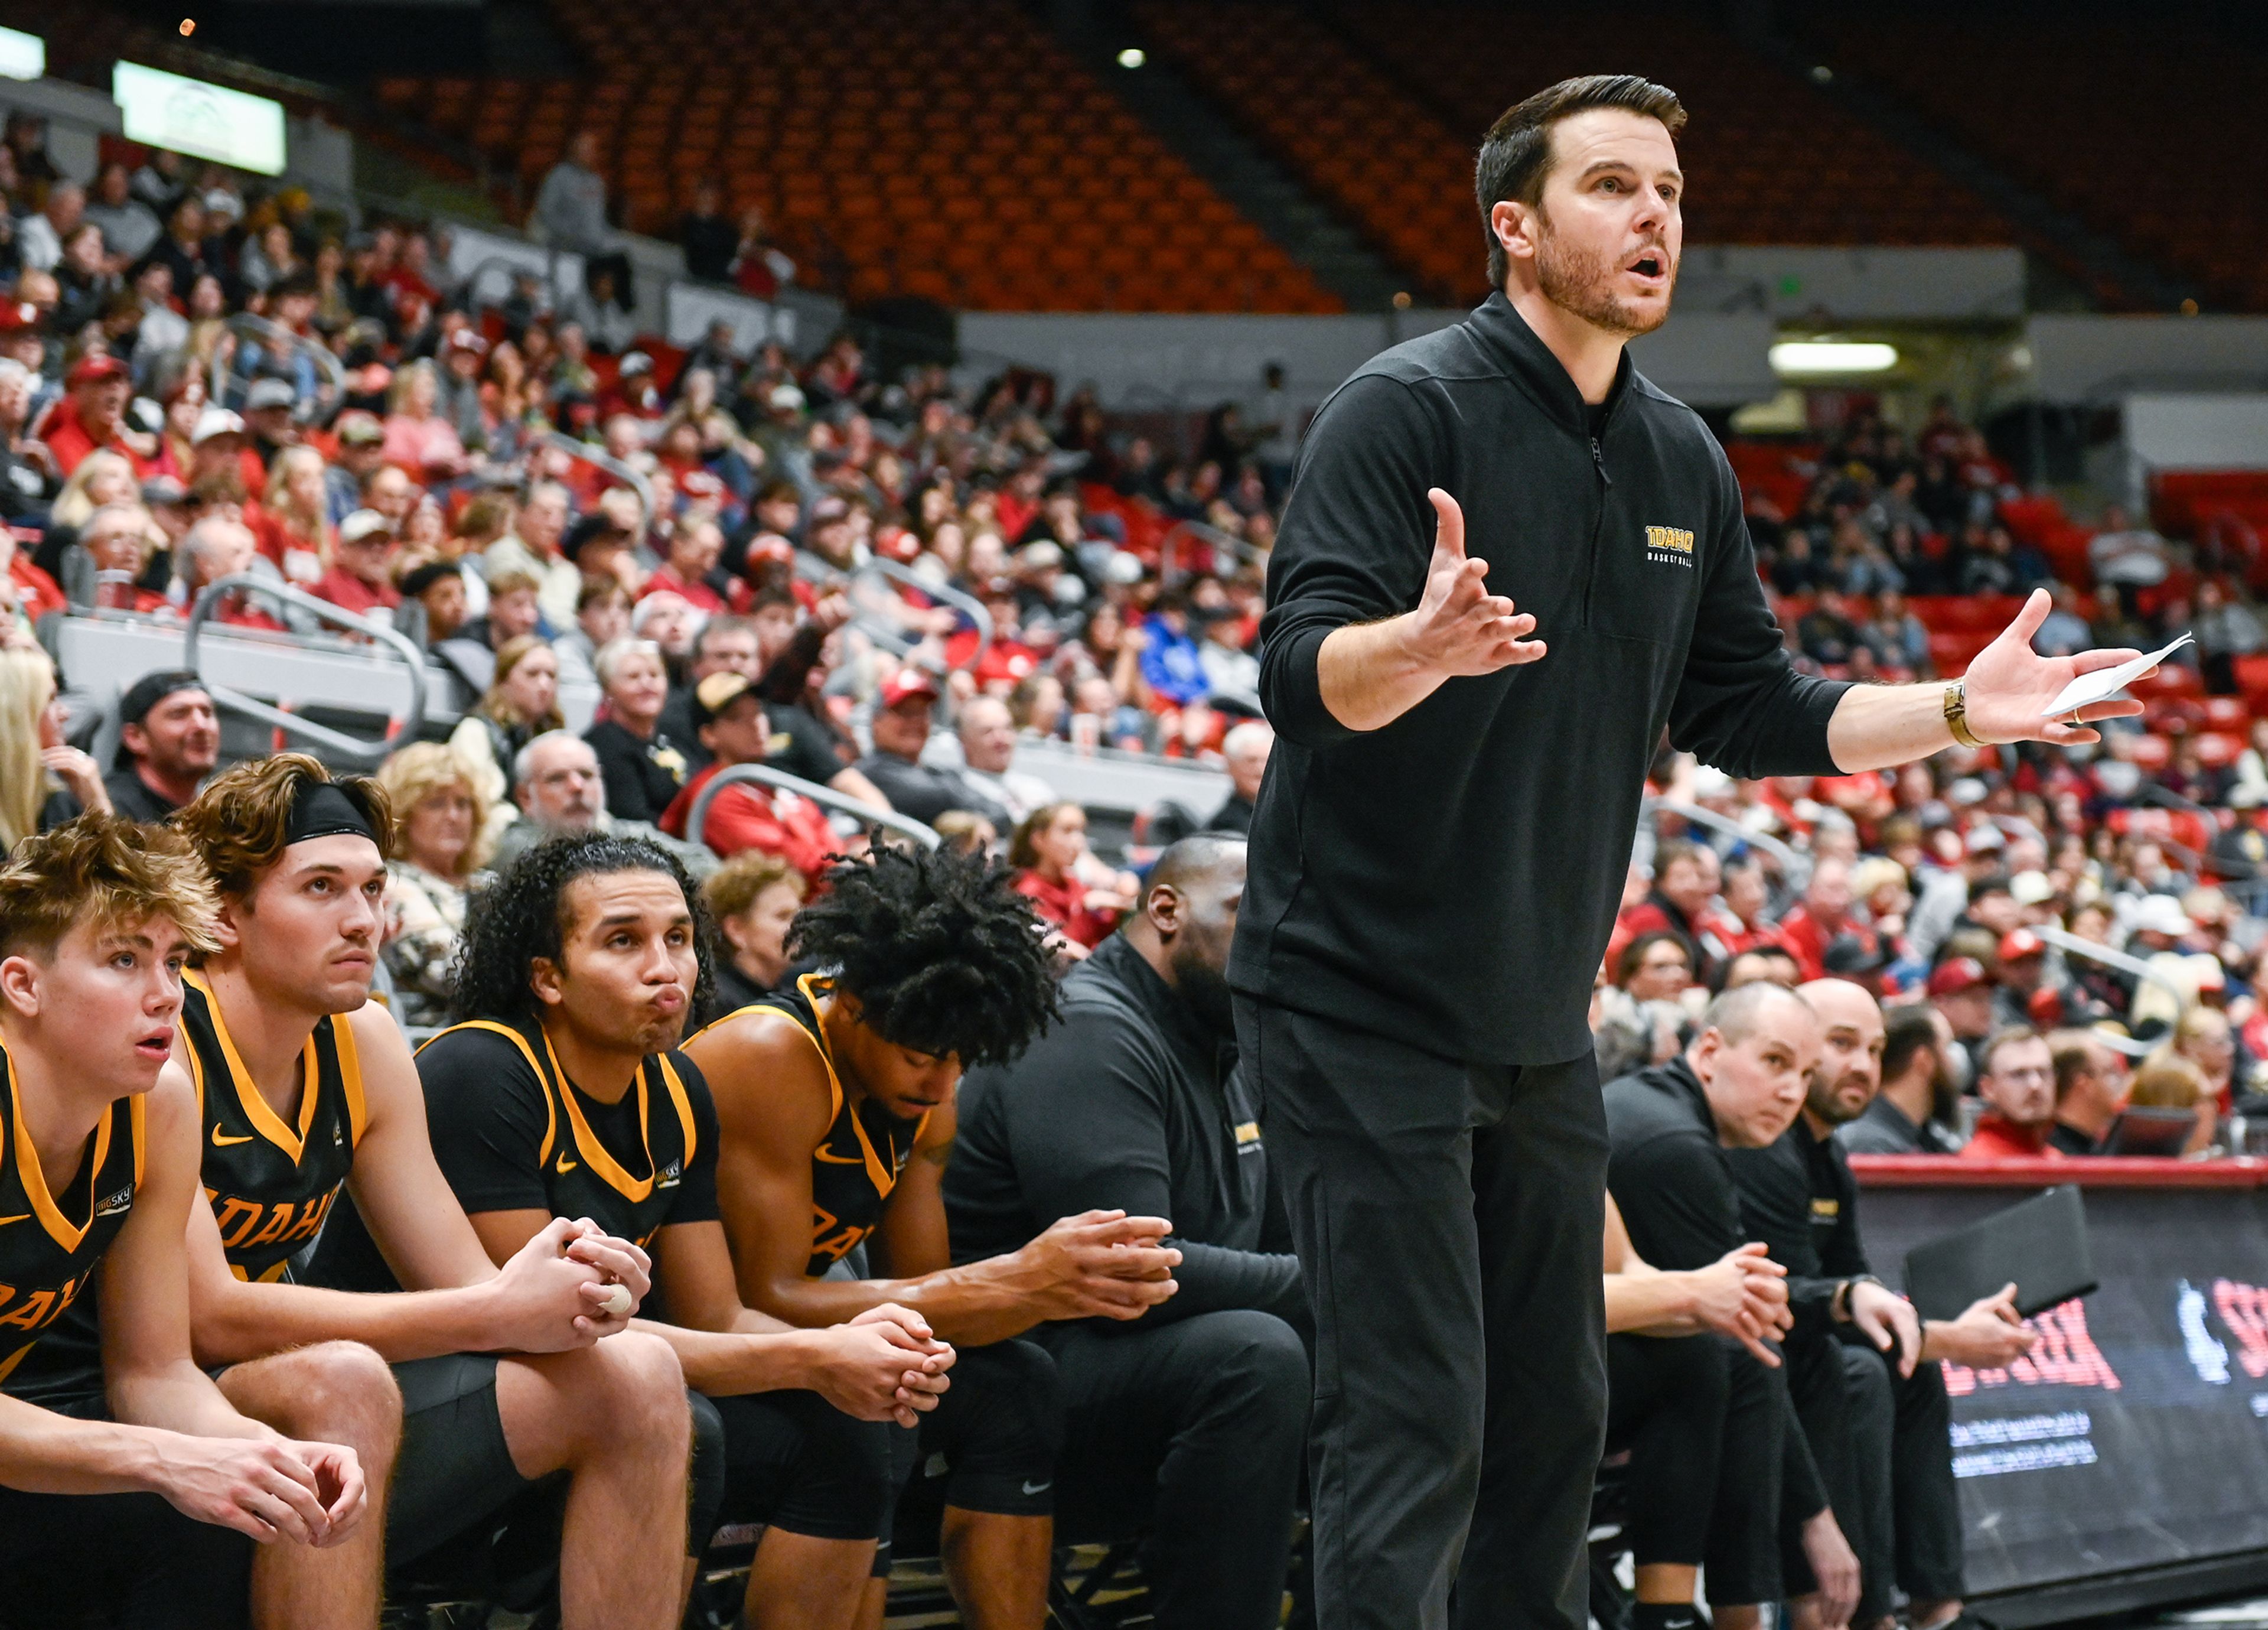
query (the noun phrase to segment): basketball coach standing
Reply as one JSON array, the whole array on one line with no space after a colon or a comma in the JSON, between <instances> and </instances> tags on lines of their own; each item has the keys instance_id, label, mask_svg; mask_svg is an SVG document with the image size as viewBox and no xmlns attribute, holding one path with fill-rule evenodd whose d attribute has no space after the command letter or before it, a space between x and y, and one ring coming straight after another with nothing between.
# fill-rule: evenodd
<instances>
[{"instance_id":1,"label":"basketball coach standing","mask_svg":"<svg viewBox=\"0 0 2268 1630\"><path fill-rule=\"evenodd\" d=\"M2040 659L2029 644L2050 605L2041 592L1956 683L1858 688L1795 674L1760 587L1733 471L1700 417L1634 372L1624 346L1667 318L1682 245L1675 95L1634 76L1565 81L1511 108L1485 136L1476 178L1495 292L1464 321L1373 358L1323 405L1305 443L1269 579L1262 696L1278 737L1252 823L1249 878L1231 968L1243 1067L1257 1080L1319 1332L1311 1456L1319 1622L1323 1630L1585 1629L1584 1531L1605 1418L1601 1238L1606 1139L1586 1009L1626 873L1646 767L1660 736L1740 778L1893 766L1962 741L2094 741L2085 726L2039 717L2070 677L2133 653ZM2119 701L2086 709L2086 721L2139 710Z\"/></svg>"}]
</instances>

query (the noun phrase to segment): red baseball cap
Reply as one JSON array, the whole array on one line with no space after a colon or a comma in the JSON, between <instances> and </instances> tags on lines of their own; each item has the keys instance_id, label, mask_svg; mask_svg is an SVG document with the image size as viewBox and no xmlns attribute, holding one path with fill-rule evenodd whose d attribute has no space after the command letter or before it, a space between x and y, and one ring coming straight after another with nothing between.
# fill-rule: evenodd
<instances>
[{"instance_id":1,"label":"red baseball cap","mask_svg":"<svg viewBox=\"0 0 2268 1630\"><path fill-rule=\"evenodd\" d=\"M909 665L902 665L896 670L880 689L880 702L884 708L892 708L917 696L934 702L939 694L933 678L924 669Z\"/></svg>"},{"instance_id":2,"label":"red baseball cap","mask_svg":"<svg viewBox=\"0 0 2268 1630\"><path fill-rule=\"evenodd\" d=\"M41 313L38 306L27 301L10 300L0 303L0 333L12 333L38 328L41 321Z\"/></svg>"},{"instance_id":3,"label":"red baseball cap","mask_svg":"<svg viewBox=\"0 0 2268 1630\"><path fill-rule=\"evenodd\" d=\"M1992 984L1992 978L1981 963L1972 957L1956 956L1947 960L1932 971L1927 983L1927 994L1932 997L1948 996Z\"/></svg>"},{"instance_id":4,"label":"red baseball cap","mask_svg":"<svg viewBox=\"0 0 2268 1630\"><path fill-rule=\"evenodd\" d=\"M2003 936L1998 947L1998 957L2004 963L2026 957L2043 955L2046 948L2045 941L2031 929L2021 927L2011 931Z\"/></svg>"},{"instance_id":5,"label":"red baseball cap","mask_svg":"<svg viewBox=\"0 0 2268 1630\"><path fill-rule=\"evenodd\" d=\"M81 358L67 373L66 385L73 387L88 383L112 379L129 377L130 370L123 360L107 352L92 352Z\"/></svg>"}]
</instances>

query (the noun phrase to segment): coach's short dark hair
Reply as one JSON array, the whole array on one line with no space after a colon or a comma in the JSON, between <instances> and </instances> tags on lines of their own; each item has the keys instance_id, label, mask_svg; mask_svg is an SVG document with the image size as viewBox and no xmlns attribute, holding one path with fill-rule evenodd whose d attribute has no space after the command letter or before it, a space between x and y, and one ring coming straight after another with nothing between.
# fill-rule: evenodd
<instances>
[{"instance_id":1,"label":"coach's short dark hair","mask_svg":"<svg viewBox=\"0 0 2268 1630\"><path fill-rule=\"evenodd\" d=\"M1550 129L1559 121L1594 108L1622 108L1660 121L1674 136L1683 129L1688 114L1675 94L1666 87L1635 75L1590 75L1567 79L1528 97L1505 112L1488 130L1481 144L1476 167L1476 192L1482 224L1489 242L1488 269L1491 287L1501 289L1508 273L1507 256L1489 220L1498 202L1514 200L1534 206L1539 204L1551 163Z\"/></svg>"}]
</instances>

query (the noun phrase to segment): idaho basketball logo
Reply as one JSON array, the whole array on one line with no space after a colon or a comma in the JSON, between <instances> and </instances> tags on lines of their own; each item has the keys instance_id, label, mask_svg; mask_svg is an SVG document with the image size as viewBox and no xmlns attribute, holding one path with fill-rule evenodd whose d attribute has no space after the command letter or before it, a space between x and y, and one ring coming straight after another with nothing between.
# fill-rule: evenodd
<instances>
[{"instance_id":1,"label":"idaho basketball logo","mask_svg":"<svg viewBox=\"0 0 2268 1630\"><path fill-rule=\"evenodd\" d=\"M1691 568L1695 535L1690 530L1659 526L1646 526L1645 529L1646 557L1651 563L1671 564Z\"/></svg>"}]
</instances>

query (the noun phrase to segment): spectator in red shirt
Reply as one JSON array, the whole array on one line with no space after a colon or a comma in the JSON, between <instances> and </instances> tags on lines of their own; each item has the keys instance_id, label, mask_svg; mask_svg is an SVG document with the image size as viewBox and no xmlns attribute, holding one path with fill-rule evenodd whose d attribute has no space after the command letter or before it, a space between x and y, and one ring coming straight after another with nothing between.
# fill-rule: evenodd
<instances>
[{"instance_id":1,"label":"spectator in red shirt","mask_svg":"<svg viewBox=\"0 0 2268 1630\"><path fill-rule=\"evenodd\" d=\"M0 631L4 631L11 609L30 623L49 612L63 609L67 599L53 578L20 549L12 531L0 526Z\"/></svg>"},{"instance_id":2,"label":"spectator in red shirt","mask_svg":"<svg viewBox=\"0 0 2268 1630\"><path fill-rule=\"evenodd\" d=\"M1041 806L1017 826L1009 846L1008 862L1015 870L1014 889L1032 900L1038 916L1057 927L1058 948L1080 959L1107 939L1132 900L1112 889L1097 889L1079 877L1079 866L1087 849L1086 815L1076 803L1058 802Z\"/></svg>"},{"instance_id":3,"label":"spectator in red shirt","mask_svg":"<svg viewBox=\"0 0 2268 1630\"><path fill-rule=\"evenodd\" d=\"M1854 935L1871 946L1873 933L1850 915L1852 895L1848 864L1830 858L1816 863L1802 901L1781 919L1778 937L1794 953L1808 982L1826 977L1825 952L1838 935Z\"/></svg>"},{"instance_id":4,"label":"spectator in red shirt","mask_svg":"<svg viewBox=\"0 0 2268 1630\"><path fill-rule=\"evenodd\" d=\"M1665 931L1676 934L1684 943L1698 981L1713 986L1717 971L1745 944L1746 926L1713 904L1720 886L1719 865L1714 852L1702 845L1675 840L1660 845L1655 853L1653 881L1644 899L1621 911L1609 949L1610 958L1638 934Z\"/></svg>"},{"instance_id":5,"label":"spectator in red shirt","mask_svg":"<svg viewBox=\"0 0 2268 1630\"><path fill-rule=\"evenodd\" d=\"M241 523L214 515L195 524L183 541L189 568L189 602L191 606L205 586L226 577L250 572L258 552L254 534ZM226 594L215 611L213 620L226 626L282 631L284 625L242 590Z\"/></svg>"},{"instance_id":6,"label":"spectator in red shirt","mask_svg":"<svg viewBox=\"0 0 2268 1630\"><path fill-rule=\"evenodd\" d=\"M391 580L397 539L387 517L366 508L350 513L339 526L334 565L311 587L314 594L348 610L366 616L381 612L388 613L401 603L401 594Z\"/></svg>"},{"instance_id":7,"label":"spectator in red shirt","mask_svg":"<svg viewBox=\"0 0 2268 1630\"><path fill-rule=\"evenodd\" d=\"M60 473L67 477L89 454L99 447L112 448L132 461L138 476L157 451L153 439L128 431L122 417L131 394L130 370L124 360L103 352L92 352L77 363L65 377L69 393L46 421L40 437L52 453Z\"/></svg>"},{"instance_id":8,"label":"spectator in red shirt","mask_svg":"<svg viewBox=\"0 0 2268 1630\"><path fill-rule=\"evenodd\" d=\"M1926 988L1929 1000L1945 1018L1963 1058L1970 1065L1972 1073L1981 1069L1984 1044L1992 1028L1996 983L1990 972L1974 956L1949 956L1931 971Z\"/></svg>"},{"instance_id":9,"label":"spectator in red shirt","mask_svg":"<svg viewBox=\"0 0 2268 1630\"><path fill-rule=\"evenodd\" d=\"M666 559L645 582L639 598L663 592L676 593L706 618L744 611L752 593L743 580L730 579L731 594L720 594L714 582L725 541L721 528L712 517L702 513L681 519L670 538Z\"/></svg>"},{"instance_id":10,"label":"spectator in red shirt","mask_svg":"<svg viewBox=\"0 0 2268 1630\"><path fill-rule=\"evenodd\" d=\"M2009 1027L1994 1035L1979 1051L1977 1092L1986 1109L1961 1158L1976 1160L2016 1157L2065 1158L2064 1153L2049 1140L2055 1124L2056 1080L2050 1047L2045 1038L2029 1027Z\"/></svg>"},{"instance_id":11,"label":"spectator in red shirt","mask_svg":"<svg viewBox=\"0 0 2268 1630\"><path fill-rule=\"evenodd\" d=\"M722 790L706 810L702 841L721 858L754 849L779 857L795 868L814 893L821 889L829 859L845 848L818 807L805 798L756 784L739 782ZM691 710L702 744L715 756L711 764L688 781L658 823L671 837L686 837L690 808L708 783L730 765L763 763L771 727L762 700L747 676L726 670L707 675L694 690Z\"/></svg>"}]
</instances>

